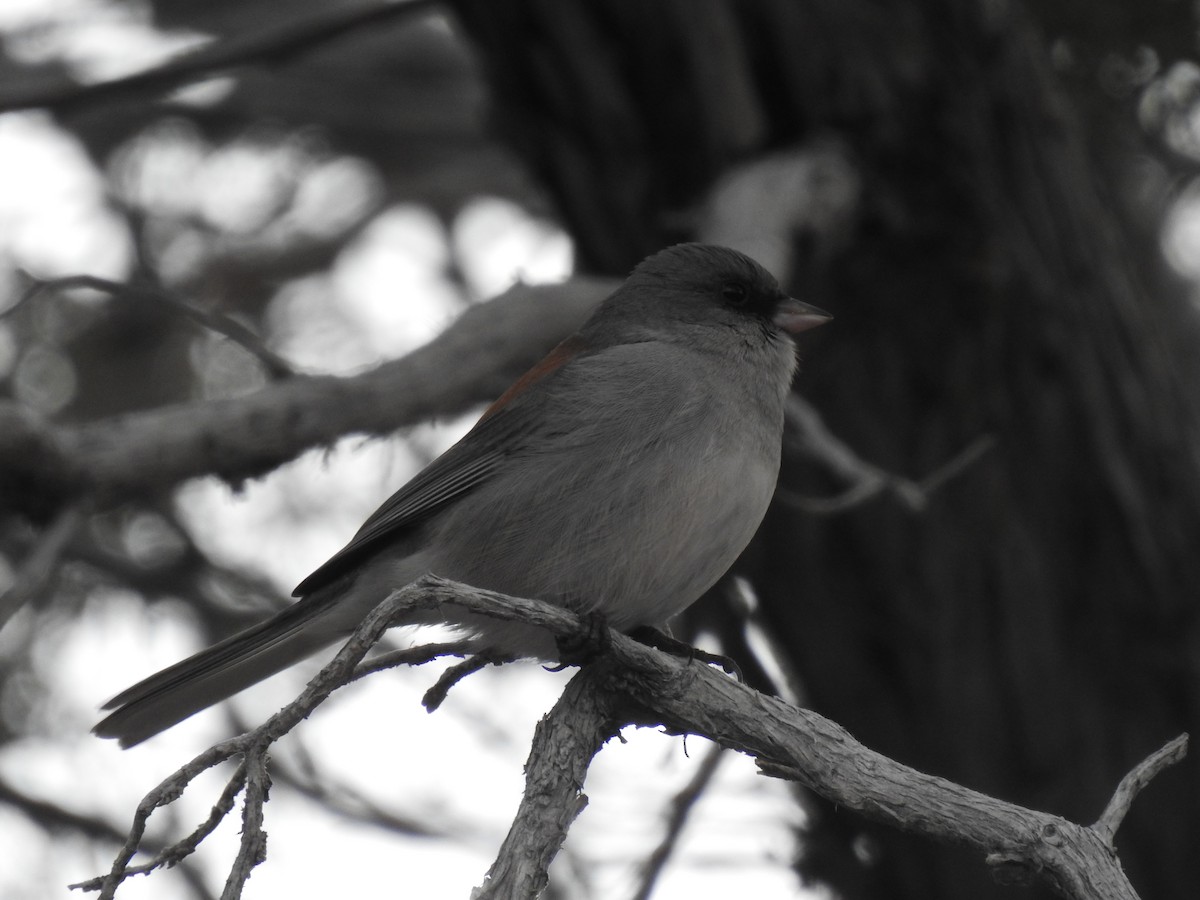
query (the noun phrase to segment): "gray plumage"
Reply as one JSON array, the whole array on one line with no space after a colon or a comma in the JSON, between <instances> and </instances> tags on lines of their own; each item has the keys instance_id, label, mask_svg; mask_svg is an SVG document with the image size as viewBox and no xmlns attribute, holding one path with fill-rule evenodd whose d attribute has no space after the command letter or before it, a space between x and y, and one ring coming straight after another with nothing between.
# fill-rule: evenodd
<instances>
[{"instance_id":1,"label":"gray plumage","mask_svg":"<svg viewBox=\"0 0 1200 900\"><path fill-rule=\"evenodd\" d=\"M690 244L671 248L646 259L582 327L487 410L476 427L382 505L345 548L301 583L296 605L135 685L108 703L113 712L94 729L128 747L349 635L382 598L427 572L508 594L540 598L581 612L600 611L615 629L661 624L699 598L731 565L757 530L772 495L778 474L784 403L795 366L795 349L789 333L822 323L828 315L784 296L771 276L752 260L727 248ZM555 648L549 634L518 624L465 620L455 622L479 644L515 655L554 659Z\"/></svg>"}]
</instances>

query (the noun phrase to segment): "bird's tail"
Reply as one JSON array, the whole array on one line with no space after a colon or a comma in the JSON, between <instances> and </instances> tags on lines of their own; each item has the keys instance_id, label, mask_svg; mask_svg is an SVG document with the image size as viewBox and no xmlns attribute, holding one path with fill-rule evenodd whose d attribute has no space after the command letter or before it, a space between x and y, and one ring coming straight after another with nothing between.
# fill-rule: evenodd
<instances>
[{"instance_id":1,"label":"bird's tail","mask_svg":"<svg viewBox=\"0 0 1200 900\"><path fill-rule=\"evenodd\" d=\"M141 681L111 699L103 708L115 710L93 728L93 733L101 737L117 739L123 748L136 745L194 714L270 676L347 635L347 631L330 627L319 614L325 611L324 604L311 602L315 597L293 605L265 621L230 637Z\"/></svg>"}]
</instances>

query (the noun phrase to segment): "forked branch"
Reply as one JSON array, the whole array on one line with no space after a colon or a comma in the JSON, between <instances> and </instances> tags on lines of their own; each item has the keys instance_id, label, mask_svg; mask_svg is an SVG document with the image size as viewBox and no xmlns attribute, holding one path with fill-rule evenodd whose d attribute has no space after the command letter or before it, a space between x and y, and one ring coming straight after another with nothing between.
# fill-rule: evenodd
<instances>
[{"instance_id":1,"label":"forked branch","mask_svg":"<svg viewBox=\"0 0 1200 900\"><path fill-rule=\"evenodd\" d=\"M1042 880L1070 900L1133 900L1137 897L1112 846L1112 835L1138 789L1186 752L1186 735L1176 739L1125 777L1100 821L1090 827L1000 800L906 767L859 744L840 726L812 712L759 693L708 666L664 654L615 632L606 651L583 667L537 730L527 766L526 790L514 823L477 897L533 898L545 887L547 868L565 839L569 826L586 803L582 788L590 761L606 740L628 725L662 727L671 733L699 735L754 757L765 774L791 778L840 806L855 809L866 817L938 840L973 846L1007 880ZM245 785L242 846L223 897L236 899L253 866L262 861L262 812L268 780L266 753L273 742L296 726L335 689L376 666L360 661L390 626L406 620L414 610L438 610L450 620L459 612L538 625L561 637L577 637L591 627L572 613L546 603L483 591L429 576L392 595L373 612L337 656L311 682L299 698L259 728L202 753L152 791L139 806L130 837L107 876L78 886L111 898L123 879L167 862L129 867L152 811L173 801L197 774L226 760L242 760L218 806L227 809ZM444 646L392 655L388 662L422 662L447 652ZM199 841L194 838L209 822L182 843L188 853Z\"/></svg>"}]
</instances>

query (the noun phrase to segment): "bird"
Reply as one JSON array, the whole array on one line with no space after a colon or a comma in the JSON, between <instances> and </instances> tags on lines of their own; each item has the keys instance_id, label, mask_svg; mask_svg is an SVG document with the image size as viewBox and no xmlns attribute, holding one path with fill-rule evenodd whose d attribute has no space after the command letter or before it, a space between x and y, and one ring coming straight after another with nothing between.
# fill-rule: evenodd
<instances>
[{"instance_id":1,"label":"bird","mask_svg":"<svg viewBox=\"0 0 1200 900\"><path fill-rule=\"evenodd\" d=\"M297 601L277 614L131 686L103 706L112 711L92 731L131 747L349 635L387 595L428 573L496 592L542 600L594 617L620 632L661 626L698 599L727 572L757 531L774 493L780 462L785 403L797 365L796 334L827 322L831 314L787 295L770 273L750 257L722 245L677 244L646 257L584 323L490 405L470 431L384 502L345 546L295 587ZM464 617L452 621L480 650L554 662L557 648L549 633L532 625ZM414 616L412 625L446 620L429 612Z\"/></svg>"}]
</instances>

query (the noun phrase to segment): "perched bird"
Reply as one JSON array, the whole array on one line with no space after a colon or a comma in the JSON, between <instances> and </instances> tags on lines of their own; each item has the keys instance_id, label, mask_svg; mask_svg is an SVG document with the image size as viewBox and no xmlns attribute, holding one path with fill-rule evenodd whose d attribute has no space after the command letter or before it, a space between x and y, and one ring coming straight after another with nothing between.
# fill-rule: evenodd
<instances>
[{"instance_id":1,"label":"perched bird","mask_svg":"<svg viewBox=\"0 0 1200 900\"><path fill-rule=\"evenodd\" d=\"M797 361L791 335L824 323L830 315L785 295L769 272L737 251L717 246L683 243L646 258L585 323L491 405L473 429L385 502L341 551L301 582L294 592L300 601L270 618L150 677L114 697L104 708L116 709L93 730L130 747L350 634L388 594L429 572L496 592L541 599L583 613L599 613L611 627L624 631L661 624L693 603L726 572L756 532L772 496L778 475L785 402ZM469 618L454 621L483 648L510 655L555 659L553 637L535 626Z\"/></svg>"}]
</instances>

